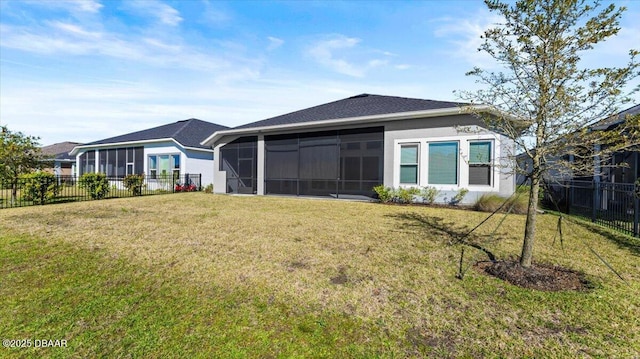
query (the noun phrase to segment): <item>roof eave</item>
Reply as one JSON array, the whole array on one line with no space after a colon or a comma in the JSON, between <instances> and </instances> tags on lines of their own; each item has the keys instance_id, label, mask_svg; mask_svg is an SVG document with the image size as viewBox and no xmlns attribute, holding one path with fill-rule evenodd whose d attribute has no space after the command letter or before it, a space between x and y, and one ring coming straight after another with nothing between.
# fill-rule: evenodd
<instances>
[{"instance_id":1,"label":"roof eave","mask_svg":"<svg viewBox=\"0 0 640 359\"><path fill-rule=\"evenodd\" d=\"M212 150L207 148L201 148L189 146L185 146L178 141L173 138L162 138L160 139L141 140L135 141L128 141L109 143L90 145L82 145L74 147L70 153L69 151L69 155L76 155L80 150L85 149L99 148L110 147L129 146L134 145L142 145L151 143L168 142L172 142L182 148L186 149L199 151L212 152Z\"/></svg>"},{"instance_id":2,"label":"roof eave","mask_svg":"<svg viewBox=\"0 0 640 359\"><path fill-rule=\"evenodd\" d=\"M354 124L358 124L366 122L371 123L431 117L444 116L448 116L469 113L458 106L449 108L404 112L344 118L324 120L290 124L244 128L242 129L217 131L199 144L206 146L213 146L217 140L223 136L232 135L240 135L250 133L262 133L286 130L312 128ZM487 106L475 106L475 111L487 111L491 109Z\"/></svg>"}]
</instances>

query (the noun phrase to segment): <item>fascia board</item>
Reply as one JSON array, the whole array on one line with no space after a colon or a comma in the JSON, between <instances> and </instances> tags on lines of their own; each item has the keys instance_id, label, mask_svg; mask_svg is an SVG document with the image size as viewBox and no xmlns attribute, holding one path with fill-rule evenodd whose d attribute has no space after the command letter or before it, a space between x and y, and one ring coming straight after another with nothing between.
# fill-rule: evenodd
<instances>
[{"instance_id":1,"label":"fascia board","mask_svg":"<svg viewBox=\"0 0 640 359\"><path fill-rule=\"evenodd\" d=\"M429 117L446 116L469 113L458 107L452 107L443 109L427 110L375 115L346 118L315 121L300 123L247 128L235 130L228 130L218 131L214 133L202 142L201 145L212 146L216 140L223 136L230 135L237 135L261 133L280 131L285 130L324 127L353 124L370 123L412 119ZM489 106L475 106L476 111L484 111L489 110Z\"/></svg>"},{"instance_id":2,"label":"fascia board","mask_svg":"<svg viewBox=\"0 0 640 359\"><path fill-rule=\"evenodd\" d=\"M167 142L172 142L183 149L187 149L196 151L209 152L213 152L213 149L208 149L185 146L180 143L172 138L164 138L160 139L145 140L133 141L129 141L109 143L100 144L92 145L83 145L75 146L69 154L70 155L76 155L80 150L85 149L98 149L108 147L116 147L137 145L141 145L154 143Z\"/></svg>"}]
</instances>

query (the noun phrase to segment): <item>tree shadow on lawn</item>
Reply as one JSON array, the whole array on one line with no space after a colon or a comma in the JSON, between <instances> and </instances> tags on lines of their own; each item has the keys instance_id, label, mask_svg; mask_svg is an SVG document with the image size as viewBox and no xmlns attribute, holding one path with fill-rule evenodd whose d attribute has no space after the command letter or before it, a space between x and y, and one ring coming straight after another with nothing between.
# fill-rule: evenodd
<instances>
[{"instance_id":1,"label":"tree shadow on lawn","mask_svg":"<svg viewBox=\"0 0 640 359\"><path fill-rule=\"evenodd\" d=\"M413 229L417 228L425 230L426 238L437 241L438 237L428 234L434 230L448 237L448 245L460 244L472 247L483 252L489 257L489 261L475 262L474 267L481 273L498 278L520 287L544 291L562 291L566 290L581 291L593 288L593 284L586 280L584 273L561 267L543 263L536 263L530 267L526 268L520 266L518 260L497 260L494 254L484 246L489 240L496 239L491 235L479 235L475 233L466 226L444 221L443 218L412 213L401 213L387 216L403 221L402 227ZM463 279L462 264L458 279Z\"/></svg>"},{"instance_id":2,"label":"tree shadow on lawn","mask_svg":"<svg viewBox=\"0 0 640 359\"><path fill-rule=\"evenodd\" d=\"M434 230L446 235L447 239L446 244L453 245L461 244L475 248L485 253L492 262L496 260L496 256L483 245L492 236L484 235L479 235L470 231L468 227L464 225L460 225L450 222L446 222L444 218L424 215L412 212L407 212L403 213L386 215L404 222L400 225L405 228L413 229L417 228L424 229L427 234ZM437 240L439 236L427 235L426 238L433 240Z\"/></svg>"},{"instance_id":3,"label":"tree shadow on lawn","mask_svg":"<svg viewBox=\"0 0 640 359\"><path fill-rule=\"evenodd\" d=\"M627 250L634 256L640 256L640 238L634 238L629 235L619 233L612 229L607 228L600 225L582 220L577 221L572 219L570 222L586 228L595 233L615 243L619 248Z\"/></svg>"}]
</instances>

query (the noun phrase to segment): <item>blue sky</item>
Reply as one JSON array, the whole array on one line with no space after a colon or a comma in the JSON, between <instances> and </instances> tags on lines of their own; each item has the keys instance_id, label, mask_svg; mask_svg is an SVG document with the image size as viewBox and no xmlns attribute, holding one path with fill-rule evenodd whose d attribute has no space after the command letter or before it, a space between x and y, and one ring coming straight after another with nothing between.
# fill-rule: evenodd
<instances>
[{"instance_id":1,"label":"blue sky","mask_svg":"<svg viewBox=\"0 0 640 359\"><path fill-rule=\"evenodd\" d=\"M11 129L40 137L43 145L64 141L87 142L190 118L197 118L231 127L363 93L456 101L454 90L476 89L474 79L463 75L474 66L488 68L495 66L489 57L476 51L482 31L500 20L487 11L482 1L363 1L339 2L285 1L281 2L184 0L180 1L132 0L42 0L26 1L0 0L0 123ZM640 1L618 1L629 8L621 21L622 29L618 36L598 46L582 59L591 66L621 66L626 64L628 49L640 46Z\"/></svg>"}]
</instances>

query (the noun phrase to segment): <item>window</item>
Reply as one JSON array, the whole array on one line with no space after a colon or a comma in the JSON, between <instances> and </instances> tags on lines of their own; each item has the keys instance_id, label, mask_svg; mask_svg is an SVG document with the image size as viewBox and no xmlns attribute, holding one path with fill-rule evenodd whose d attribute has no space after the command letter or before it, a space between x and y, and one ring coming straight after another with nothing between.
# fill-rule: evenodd
<instances>
[{"instance_id":1,"label":"window","mask_svg":"<svg viewBox=\"0 0 640 359\"><path fill-rule=\"evenodd\" d=\"M149 165L148 163L149 171L149 178L152 179L156 179L157 177L157 157L155 156L150 156L149 159Z\"/></svg>"},{"instance_id":2,"label":"window","mask_svg":"<svg viewBox=\"0 0 640 359\"><path fill-rule=\"evenodd\" d=\"M400 150L400 184L418 184L418 148L419 148L417 144L412 144L410 145L401 145Z\"/></svg>"},{"instance_id":3,"label":"window","mask_svg":"<svg viewBox=\"0 0 640 359\"><path fill-rule=\"evenodd\" d=\"M174 179L179 179L180 175L180 155L174 155L173 158L173 175Z\"/></svg>"},{"instance_id":4,"label":"window","mask_svg":"<svg viewBox=\"0 0 640 359\"><path fill-rule=\"evenodd\" d=\"M150 179L169 179L172 175L174 179L178 179L180 175L180 156L178 153L173 155L152 155L148 157L148 168L149 172L148 175Z\"/></svg>"},{"instance_id":5,"label":"window","mask_svg":"<svg viewBox=\"0 0 640 359\"><path fill-rule=\"evenodd\" d=\"M491 185L491 161L492 141L479 141L469 143L469 185Z\"/></svg>"},{"instance_id":6,"label":"window","mask_svg":"<svg viewBox=\"0 0 640 359\"><path fill-rule=\"evenodd\" d=\"M429 143L428 182L430 184L458 184L458 142L440 142L438 143Z\"/></svg>"}]
</instances>

